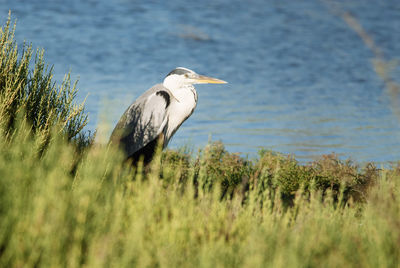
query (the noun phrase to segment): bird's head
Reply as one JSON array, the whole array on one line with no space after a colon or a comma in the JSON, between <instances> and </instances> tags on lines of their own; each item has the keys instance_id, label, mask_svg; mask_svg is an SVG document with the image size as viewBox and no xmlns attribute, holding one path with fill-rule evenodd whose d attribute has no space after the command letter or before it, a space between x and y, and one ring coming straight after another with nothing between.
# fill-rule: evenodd
<instances>
[{"instance_id":1,"label":"bird's head","mask_svg":"<svg viewBox=\"0 0 400 268\"><path fill-rule=\"evenodd\" d=\"M181 67L178 67L169 73L165 78L163 84L165 87L171 90L180 89L178 88L184 87L188 85L199 84L205 84L209 83L218 84L223 84L228 82L214 78L202 75L200 75L189 69Z\"/></svg>"}]
</instances>

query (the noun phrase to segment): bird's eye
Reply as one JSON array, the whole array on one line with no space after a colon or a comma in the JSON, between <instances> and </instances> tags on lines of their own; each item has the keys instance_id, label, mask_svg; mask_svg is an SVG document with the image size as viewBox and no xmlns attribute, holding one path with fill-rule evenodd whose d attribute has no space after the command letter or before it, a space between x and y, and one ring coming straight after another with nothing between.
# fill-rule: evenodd
<instances>
[{"instance_id":1,"label":"bird's eye","mask_svg":"<svg viewBox=\"0 0 400 268\"><path fill-rule=\"evenodd\" d=\"M187 74L183 75L186 77L184 78L189 78L189 75Z\"/></svg>"}]
</instances>

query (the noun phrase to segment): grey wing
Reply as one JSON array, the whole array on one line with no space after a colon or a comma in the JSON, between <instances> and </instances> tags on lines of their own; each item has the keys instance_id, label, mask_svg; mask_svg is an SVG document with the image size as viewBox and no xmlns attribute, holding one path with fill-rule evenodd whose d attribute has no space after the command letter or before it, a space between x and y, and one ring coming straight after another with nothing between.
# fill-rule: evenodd
<instances>
[{"instance_id":1,"label":"grey wing","mask_svg":"<svg viewBox=\"0 0 400 268\"><path fill-rule=\"evenodd\" d=\"M113 132L110 139L111 143L118 143L125 152L128 157L158 137L162 132L168 120L166 110L169 105L169 92L163 90L159 91L157 90L150 94L146 94L133 103L125 112L118 123Z\"/></svg>"}]
</instances>

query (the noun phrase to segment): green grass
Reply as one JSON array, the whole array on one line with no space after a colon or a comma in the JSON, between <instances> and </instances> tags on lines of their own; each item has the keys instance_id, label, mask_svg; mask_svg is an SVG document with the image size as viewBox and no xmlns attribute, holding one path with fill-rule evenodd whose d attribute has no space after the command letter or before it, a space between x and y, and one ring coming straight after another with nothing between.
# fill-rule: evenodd
<instances>
[{"instance_id":1,"label":"green grass","mask_svg":"<svg viewBox=\"0 0 400 268\"><path fill-rule=\"evenodd\" d=\"M301 165L291 157L267 151L260 152L258 159L249 160L226 151L222 143L212 143L194 155L169 150L158 156L145 173L140 167L136 170L124 164L122 154L114 147L91 144L91 136L81 132L84 121L83 106L74 106L75 87L57 87L51 80L51 71L38 71L43 64L30 63L30 56L18 56L8 23L1 33L0 40L9 40L1 42L0 112L0 267L245 267L400 267L400 168L378 169L371 163L361 167L349 161L342 161L333 155L326 156L308 165Z\"/></svg>"},{"instance_id":2,"label":"green grass","mask_svg":"<svg viewBox=\"0 0 400 268\"><path fill-rule=\"evenodd\" d=\"M22 122L17 128L12 140L1 140L0 171L0 267L57 267L64 266L109 267L155 266L168 267L187 266L268 267L398 267L400 254L400 173L399 169L383 170L360 169L332 158L323 159L308 166L299 165L291 158L268 153L253 161L244 160L223 150L221 144L210 145L197 158L169 151L156 161L147 174L123 165L121 154L112 148L95 146L87 150L75 173L70 172L75 160L74 148L61 134L51 141L41 156L37 154L41 138ZM364 179L369 176L370 184L364 185Z\"/></svg>"}]
</instances>

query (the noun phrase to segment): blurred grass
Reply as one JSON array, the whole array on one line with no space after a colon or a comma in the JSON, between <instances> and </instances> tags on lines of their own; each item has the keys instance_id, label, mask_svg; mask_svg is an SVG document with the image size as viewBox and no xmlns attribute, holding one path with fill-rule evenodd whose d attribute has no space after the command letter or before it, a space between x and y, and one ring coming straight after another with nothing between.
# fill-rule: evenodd
<instances>
[{"instance_id":1,"label":"blurred grass","mask_svg":"<svg viewBox=\"0 0 400 268\"><path fill-rule=\"evenodd\" d=\"M250 161L226 152L220 143L211 144L195 157L172 151L166 152L154 162L150 172L144 173L122 164L123 156L111 147L93 146L86 151L75 173L70 172L75 160L74 147L61 135L55 135L41 156L36 155L41 138L38 134L32 134L28 123L22 120L11 140L0 139L0 267L7 267L109 267L155 266L164 267L199 266L254 267L398 267L400 254L400 168L378 170L371 165L360 168L353 164L340 161L331 155L307 166L298 165L293 158L263 151L258 159Z\"/></svg>"},{"instance_id":2,"label":"blurred grass","mask_svg":"<svg viewBox=\"0 0 400 268\"><path fill-rule=\"evenodd\" d=\"M195 267L398 267L400 255L400 166L389 169L377 169L372 163L361 167L351 161L342 161L332 154L307 165L299 165L294 158L263 150L256 159L249 160L226 151L221 143L210 144L195 155L183 152L167 151L157 157L147 172L124 165L122 154L112 147L83 145L78 152L74 138L80 135L83 122L78 119L75 131L69 132L67 120L83 113L67 104L73 102L74 97L54 99L62 106L52 106L51 97L56 88L50 81L50 73L30 71L28 58L17 58L14 42L1 42L1 51L10 51L1 55L3 84L0 83L2 112L0 122L0 267ZM44 87L29 87L29 81L47 81ZM65 116L58 117L54 107L63 107ZM28 103L38 94L42 95L32 108ZM1 32L2 40L12 32L6 30L9 24ZM32 117L30 112L44 110ZM13 103L11 111L5 103Z\"/></svg>"}]
</instances>

